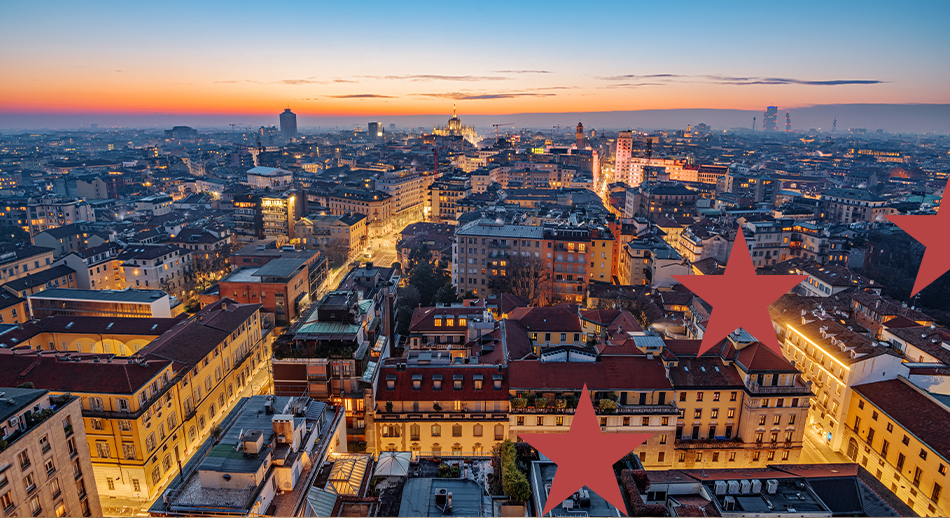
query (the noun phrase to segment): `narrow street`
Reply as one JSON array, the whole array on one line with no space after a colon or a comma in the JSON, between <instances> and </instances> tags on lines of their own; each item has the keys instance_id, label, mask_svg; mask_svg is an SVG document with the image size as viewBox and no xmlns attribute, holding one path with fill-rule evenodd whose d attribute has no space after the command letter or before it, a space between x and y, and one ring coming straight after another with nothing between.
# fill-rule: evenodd
<instances>
[{"instance_id":1,"label":"narrow street","mask_svg":"<svg viewBox=\"0 0 950 518\"><path fill-rule=\"evenodd\" d=\"M852 461L842 454L832 450L824 439L818 435L812 426L807 425L803 440L803 447L800 459L800 463L850 463Z\"/></svg>"}]
</instances>

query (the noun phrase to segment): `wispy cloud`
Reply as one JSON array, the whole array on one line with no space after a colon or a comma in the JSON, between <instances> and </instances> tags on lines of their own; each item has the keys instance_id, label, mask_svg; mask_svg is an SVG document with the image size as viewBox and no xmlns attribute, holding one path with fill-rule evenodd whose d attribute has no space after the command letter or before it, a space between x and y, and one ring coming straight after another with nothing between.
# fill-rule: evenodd
<instances>
[{"instance_id":1,"label":"wispy cloud","mask_svg":"<svg viewBox=\"0 0 950 518\"><path fill-rule=\"evenodd\" d=\"M213 81L214 84L235 84L239 82L240 81L234 80L222 80L220 81Z\"/></svg>"},{"instance_id":2,"label":"wispy cloud","mask_svg":"<svg viewBox=\"0 0 950 518\"><path fill-rule=\"evenodd\" d=\"M866 85L886 83L887 81L872 79L848 79L810 80L790 78L762 77L755 76L747 77L740 77L721 75L690 75L668 74L651 74L647 75L625 74L627 75L602 76L596 78L607 81L635 81L611 85L607 88L658 86L679 83L698 83L737 86L762 85L793 85L816 86Z\"/></svg>"},{"instance_id":3,"label":"wispy cloud","mask_svg":"<svg viewBox=\"0 0 950 518\"><path fill-rule=\"evenodd\" d=\"M549 74L554 72L546 70L495 70L497 71L492 71L493 73L506 74Z\"/></svg>"},{"instance_id":4,"label":"wispy cloud","mask_svg":"<svg viewBox=\"0 0 950 518\"><path fill-rule=\"evenodd\" d=\"M378 94L346 94L344 95L335 95L327 96L327 98L338 99L356 99L379 98L397 98L394 96Z\"/></svg>"},{"instance_id":5,"label":"wispy cloud","mask_svg":"<svg viewBox=\"0 0 950 518\"><path fill-rule=\"evenodd\" d=\"M503 99L507 99L525 97L552 97L557 95L553 93L529 92L482 93L454 92L446 92L442 93L425 93L413 94L416 96L430 98L461 100L480 100Z\"/></svg>"},{"instance_id":6,"label":"wispy cloud","mask_svg":"<svg viewBox=\"0 0 950 518\"><path fill-rule=\"evenodd\" d=\"M417 74L413 75L398 75L376 76L358 76L370 79L395 80L418 81L453 81L466 82L489 81L498 81L511 80L512 78L500 76L484 76L462 75L448 75L426 74Z\"/></svg>"}]
</instances>

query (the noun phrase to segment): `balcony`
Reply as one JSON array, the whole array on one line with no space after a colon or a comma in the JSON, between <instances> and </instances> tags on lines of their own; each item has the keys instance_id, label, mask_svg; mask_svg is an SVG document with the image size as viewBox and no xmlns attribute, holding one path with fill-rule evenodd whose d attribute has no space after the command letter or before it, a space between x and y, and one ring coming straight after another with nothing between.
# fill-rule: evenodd
<instances>
[{"instance_id":1,"label":"balcony","mask_svg":"<svg viewBox=\"0 0 950 518\"><path fill-rule=\"evenodd\" d=\"M742 446L743 442L739 435L728 439L724 437L717 437L713 439L701 439L681 438L675 440L674 447L678 449L718 449L738 447Z\"/></svg>"},{"instance_id":2,"label":"balcony","mask_svg":"<svg viewBox=\"0 0 950 518\"><path fill-rule=\"evenodd\" d=\"M757 395L779 395L786 394L791 395L810 396L812 392L806 381L800 377L796 376L795 384L791 386L762 386L750 381L745 384L746 389L751 393Z\"/></svg>"}]
</instances>

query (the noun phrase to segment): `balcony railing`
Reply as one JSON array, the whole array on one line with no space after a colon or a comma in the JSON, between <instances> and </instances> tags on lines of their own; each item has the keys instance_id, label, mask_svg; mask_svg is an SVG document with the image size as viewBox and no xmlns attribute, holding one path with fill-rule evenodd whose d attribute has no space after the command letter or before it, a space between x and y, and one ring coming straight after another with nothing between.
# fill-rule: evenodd
<instances>
[{"instance_id":1,"label":"balcony railing","mask_svg":"<svg viewBox=\"0 0 950 518\"><path fill-rule=\"evenodd\" d=\"M803 395L812 394L806 383L802 378L796 376L795 384L790 386L762 386L750 381L745 384L747 390L754 394L790 394Z\"/></svg>"},{"instance_id":2,"label":"balcony railing","mask_svg":"<svg viewBox=\"0 0 950 518\"><path fill-rule=\"evenodd\" d=\"M700 439L684 438L676 439L674 445L677 448L702 449L718 449L736 447L742 446L743 442L739 435L731 438Z\"/></svg>"}]
</instances>

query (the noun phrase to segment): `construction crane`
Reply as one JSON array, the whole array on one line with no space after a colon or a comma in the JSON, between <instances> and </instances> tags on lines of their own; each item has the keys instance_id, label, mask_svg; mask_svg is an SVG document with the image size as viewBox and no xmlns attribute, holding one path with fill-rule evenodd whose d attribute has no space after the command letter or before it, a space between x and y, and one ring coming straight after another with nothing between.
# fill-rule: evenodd
<instances>
[{"instance_id":1,"label":"construction crane","mask_svg":"<svg viewBox=\"0 0 950 518\"><path fill-rule=\"evenodd\" d=\"M498 128L502 126L514 125L510 122L506 123L492 124L493 128L494 127L495 133L496 139L498 135Z\"/></svg>"}]
</instances>

